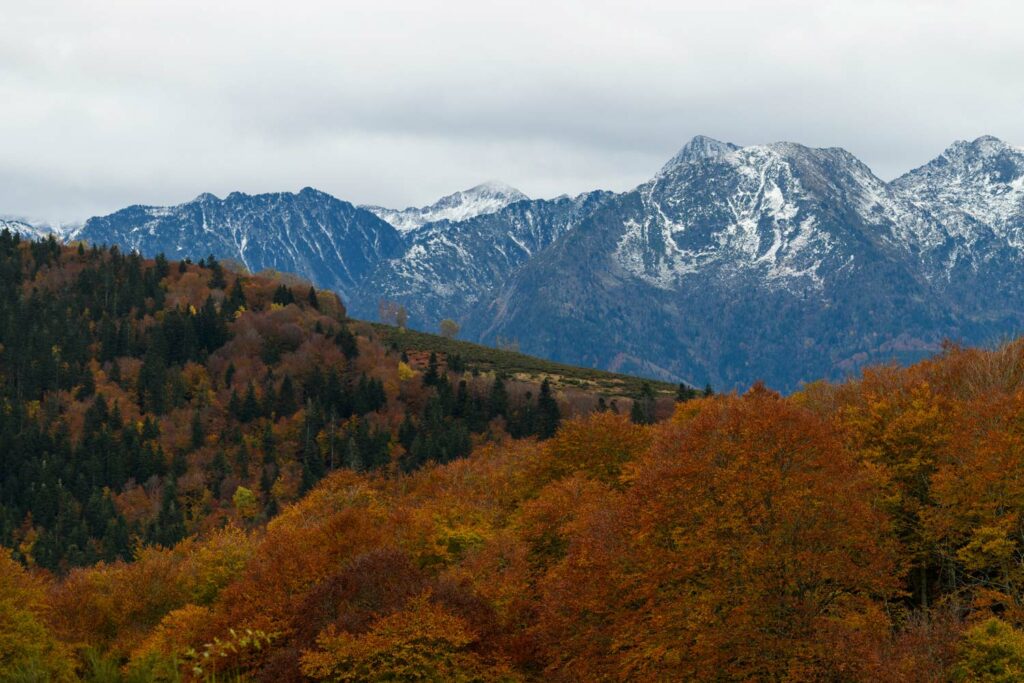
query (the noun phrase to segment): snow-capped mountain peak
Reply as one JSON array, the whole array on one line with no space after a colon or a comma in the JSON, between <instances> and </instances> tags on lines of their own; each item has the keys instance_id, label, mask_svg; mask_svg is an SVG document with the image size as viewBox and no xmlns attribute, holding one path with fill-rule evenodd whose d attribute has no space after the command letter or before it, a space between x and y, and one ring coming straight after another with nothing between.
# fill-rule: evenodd
<instances>
[{"instance_id":1,"label":"snow-capped mountain peak","mask_svg":"<svg viewBox=\"0 0 1024 683\"><path fill-rule=\"evenodd\" d=\"M983 136L971 141L957 141L933 160L893 181L892 187L910 202L926 210L952 233L960 236L972 243L978 239L994 238L1003 241L1015 249L1024 249L1024 149L1010 145L992 136Z\"/></svg>"},{"instance_id":2,"label":"snow-capped mountain peak","mask_svg":"<svg viewBox=\"0 0 1024 683\"><path fill-rule=\"evenodd\" d=\"M704 135L696 135L673 156L661 169L661 175L680 165L698 162L705 160L718 160L742 148L732 143L720 141Z\"/></svg>"},{"instance_id":3,"label":"snow-capped mountain peak","mask_svg":"<svg viewBox=\"0 0 1024 683\"><path fill-rule=\"evenodd\" d=\"M54 226L46 223L13 218L0 218L0 231L5 229L29 239L43 239L53 236L58 239L62 239L68 234L72 233L76 226Z\"/></svg>"},{"instance_id":4,"label":"snow-capped mountain peak","mask_svg":"<svg viewBox=\"0 0 1024 683\"><path fill-rule=\"evenodd\" d=\"M971 141L959 140L950 145L942 154L926 164L909 172L896 180L893 184L902 185L924 176L940 177L944 180L949 180L951 176L970 176L988 175L992 181L1011 182L1024 173L1024 148L1015 147L993 136L985 135ZM984 180L987 178L973 178L973 180Z\"/></svg>"},{"instance_id":5,"label":"snow-capped mountain peak","mask_svg":"<svg viewBox=\"0 0 1024 683\"><path fill-rule=\"evenodd\" d=\"M969 156L984 158L990 158L1008 151L1020 152L1021 150L992 135L983 135L971 141L961 140L957 141L947 149L944 155L952 156L958 153Z\"/></svg>"},{"instance_id":6,"label":"snow-capped mountain peak","mask_svg":"<svg viewBox=\"0 0 1024 683\"><path fill-rule=\"evenodd\" d=\"M742 147L698 135L667 163L655 177L638 189L643 212L626 220L614 255L621 270L666 291L676 290L692 274L723 268L733 272L757 272L767 288L820 289L824 286L823 273L830 262L845 256L833 255L836 245L856 241L862 228L883 233L895 223L886 185L850 153L838 148L812 148L787 141ZM855 207L862 220L838 222L832 218L849 206Z\"/></svg>"},{"instance_id":7,"label":"snow-capped mountain peak","mask_svg":"<svg viewBox=\"0 0 1024 683\"><path fill-rule=\"evenodd\" d=\"M397 210L374 206L363 207L390 223L401 232L408 232L428 223L444 220L460 221L496 212L513 203L529 199L524 193L505 183L493 180L482 183L471 188L448 195L426 207L409 207L403 210Z\"/></svg>"},{"instance_id":8,"label":"snow-capped mountain peak","mask_svg":"<svg viewBox=\"0 0 1024 683\"><path fill-rule=\"evenodd\" d=\"M204 258L203 254L233 259L255 272L266 268L300 274L344 294L352 290L379 261L396 255L401 249L401 238L393 227L366 211L312 188L305 188L297 193L283 192L252 195L233 191L222 200L211 194L202 194L193 201L175 206L131 206L109 215L89 219L78 235L82 239L96 243L111 243L148 255L163 253L172 258Z\"/></svg>"}]
</instances>

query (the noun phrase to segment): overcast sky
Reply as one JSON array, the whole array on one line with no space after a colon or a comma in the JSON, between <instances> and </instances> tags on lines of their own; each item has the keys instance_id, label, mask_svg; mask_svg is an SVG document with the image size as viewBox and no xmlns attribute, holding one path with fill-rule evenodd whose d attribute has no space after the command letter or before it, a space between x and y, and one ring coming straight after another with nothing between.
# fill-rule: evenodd
<instances>
[{"instance_id":1,"label":"overcast sky","mask_svg":"<svg viewBox=\"0 0 1024 683\"><path fill-rule=\"evenodd\" d=\"M490 179L503 180L536 197L601 188L623 191L641 182L698 132L743 145L783 140L848 148L886 180L939 154L951 141L991 134L1024 146L1024 3L1007 1L683 2L376 0L353 2L195 0L0 0L0 213L69 222L136 203L177 204L203 192L298 190L308 184L353 202L401 207L428 203L441 195Z\"/></svg>"}]
</instances>

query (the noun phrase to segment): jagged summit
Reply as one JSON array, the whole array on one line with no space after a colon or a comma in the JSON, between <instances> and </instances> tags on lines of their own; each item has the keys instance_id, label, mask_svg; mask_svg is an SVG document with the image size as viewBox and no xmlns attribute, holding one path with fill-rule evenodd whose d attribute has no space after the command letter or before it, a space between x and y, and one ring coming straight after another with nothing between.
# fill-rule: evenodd
<instances>
[{"instance_id":1,"label":"jagged summit","mask_svg":"<svg viewBox=\"0 0 1024 683\"><path fill-rule=\"evenodd\" d=\"M866 242L893 236L899 210L892 202L886 185L852 154L841 148L816 148L785 141L743 147L697 135L656 176L636 190L642 212L625 220L612 257L620 270L664 291L678 291L693 275L720 270L734 276L755 276L765 289L782 289L795 292L827 289L830 269L837 268Z\"/></svg>"},{"instance_id":2,"label":"jagged summit","mask_svg":"<svg viewBox=\"0 0 1024 683\"><path fill-rule=\"evenodd\" d=\"M653 180L676 174L684 167L709 162L727 162L736 166L755 165L772 159L805 166L822 165L857 166L860 173L872 174L870 169L845 149L837 147L816 148L789 141L781 141L744 146L722 141L703 135L697 135L679 150L661 169Z\"/></svg>"},{"instance_id":3,"label":"jagged summit","mask_svg":"<svg viewBox=\"0 0 1024 683\"><path fill-rule=\"evenodd\" d=\"M253 194L238 190L232 191L222 198L211 192L203 192L191 200L179 205L184 206L197 204L202 205L242 202L252 199L281 199L292 198L315 199L333 201L341 201L326 192L307 185L296 192L287 191L279 192L262 192Z\"/></svg>"},{"instance_id":4,"label":"jagged summit","mask_svg":"<svg viewBox=\"0 0 1024 683\"><path fill-rule=\"evenodd\" d=\"M704 160L717 160L742 148L732 143L720 141L704 135L696 135L673 156L662 168L662 173L681 164L698 162Z\"/></svg>"},{"instance_id":5,"label":"jagged summit","mask_svg":"<svg viewBox=\"0 0 1024 683\"><path fill-rule=\"evenodd\" d=\"M968 175L978 175L990 170L1000 171L1006 181L1012 180L1012 166L1019 170L1024 160L1024 148L1013 146L994 136L985 135L972 140L957 140L950 145L939 155L925 164L906 173L893 181L893 185L905 187L915 184L923 176L940 176L948 180L953 174Z\"/></svg>"},{"instance_id":6,"label":"jagged summit","mask_svg":"<svg viewBox=\"0 0 1024 683\"><path fill-rule=\"evenodd\" d=\"M991 135L983 135L971 141L963 140L959 140L955 142L947 149L946 154L956 151L956 152L963 151L974 155L986 157L995 155L1009 150L1014 151L1020 151L999 138Z\"/></svg>"},{"instance_id":7,"label":"jagged summit","mask_svg":"<svg viewBox=\"0 0 1024 683\"><path fill-rule=\"evenodd\" d=\"M501 181L490 180L468 189L445 196L429 206L421 207L411 207L401 210L388 209L383 207L371 206L364 207L403 232L408 232L428 223L444 220L455 221L465 220L478 216L493 213L515 202L529 199L526 195L517 189Z\"/></svg>"},{"instance_id":8,"label":"jagged summit","mask_svg":"<svg viewBox=\"0 0 1024 683\"><path fill-rule=\"evenodd\" d=\"M1024 150L987 134L972 141L961 140L953 143L940 156L892 181L892 187L907 201L928 212L950 232L971 245L992 240L1018 251L1024 250ZM979 249L971 247L964 255L973 259Z\"/></svg>"},{"instance_id":9,"label":"jagged summit","mask_svg":"<svg viewBox=\"0 0 1024 683\"><path fill-rule=\"evenodd\" d=\"M300 274L346 295L382 259L397 255L401 247L400 236L394 228L371 213L318 190L305 188L296 193L288 192L251 195L241 192L232 192L222 199L207 193L183 204L167 207L135 206L87 221L77 237L99 244L113 244L151 256L161 252L172 258L200 258L204 253L237 260L254 272L267 268Z\"/></svg>"}]
</instances>

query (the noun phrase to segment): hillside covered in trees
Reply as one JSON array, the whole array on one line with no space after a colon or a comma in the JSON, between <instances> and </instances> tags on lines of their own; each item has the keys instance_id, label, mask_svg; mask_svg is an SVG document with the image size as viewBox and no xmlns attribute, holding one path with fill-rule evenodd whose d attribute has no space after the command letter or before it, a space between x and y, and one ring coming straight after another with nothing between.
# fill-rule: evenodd
<instances>
[{"instance_id":1,"label":"hillside covered in trees","mask_svg":"<svg viewBox=\"0 0 1024 683\"><path fill-rule=\"evenodd\" d=\"M600 409L634 410L630 397L559 392L545 378L520 382L505 372L483 372L441 352L412 360L393 340L385 344L372 326L348 320L340 299L287 276L251 276L228 270L211 257L197 264L151 259L83 246L63 247L52 241L28 242L3 231L0 240L0 539L24 565L64 575L72 567L132 558L140 546L170 546L190 535L203 533L232 523L254 528L303 495L331 470L410 472L428 462L446 462L467 456L476 445L506 436L550 438L563 415ZM642 417L653 419L656 399L652 388L636 400Z\"/></svg>"},{"instance_id":2,"label":"hillside covered in trees","mask_svg":"<svg viewBox=\"0 0 1024 683\"><path fill-rule=\"evenodd\" d=\"M701 396L683 390L673 410L649 388L636 397L577 396L463 369L436 354L424 362L347 317L337 298L291 282L232 273L213 261L179 264L45 242L31 244L0 236L3 545L0 555L0 680L508 681L657 680L1013 681L1024 671L1024 341L993 351L954 348L910 368L875 368L844 384L818 383L786 398L759 384L743 395Z\"/></svg>"}]
</instances>

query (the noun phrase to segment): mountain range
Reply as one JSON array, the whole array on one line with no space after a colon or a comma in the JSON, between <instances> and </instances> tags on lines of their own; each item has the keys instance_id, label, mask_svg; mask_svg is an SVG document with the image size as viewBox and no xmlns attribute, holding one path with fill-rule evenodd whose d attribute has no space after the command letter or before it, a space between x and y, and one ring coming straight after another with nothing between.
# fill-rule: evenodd
<instances>
[{"instance_id":1,"label":"mountain range","mask_svg":"<svg viewBox=\"0 0 1024 683\"><path fill-rule=\"evenodd\" d=\"M648 181L625 193L597 191L551 199L531 199L509 186L493 181L446 197L429 206L399 210L355 205L309 188L296 193L207 195L174 207L133 206L89 221L66 236L175 258L230 257L254 271L269 268L297 273L342 294L353 316L374 318L380 298L405 304L411 327L434 329L443 317L459 321L464 338L492 345L498 339L515 339L523 351L564 362L724 388L741 387L759 379L788 392L810 377L841 377L868 363L915 360L936 351L945 339L982 345L1017 333L1024 318L1024 151L989 136L954 143L936 159L887 183L847 151L784 142L742 147L699 135L689 142Z\"/></svg>"}]
</instances>

